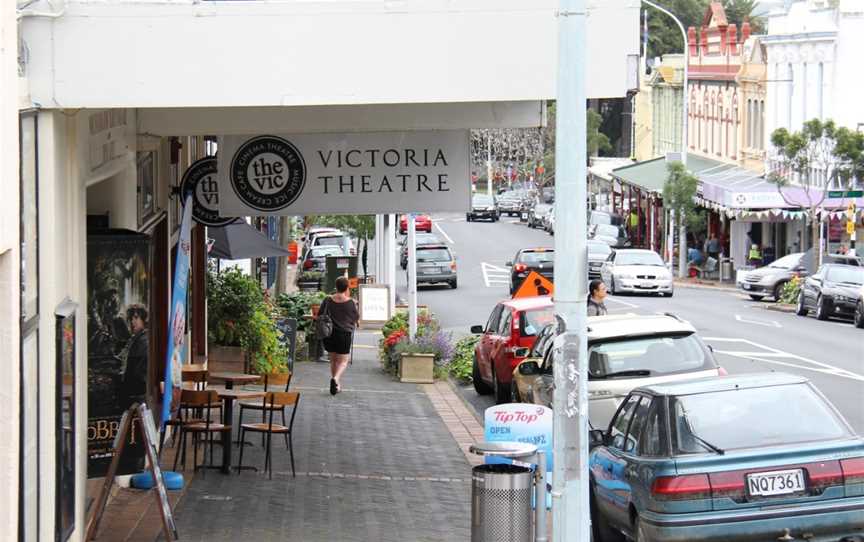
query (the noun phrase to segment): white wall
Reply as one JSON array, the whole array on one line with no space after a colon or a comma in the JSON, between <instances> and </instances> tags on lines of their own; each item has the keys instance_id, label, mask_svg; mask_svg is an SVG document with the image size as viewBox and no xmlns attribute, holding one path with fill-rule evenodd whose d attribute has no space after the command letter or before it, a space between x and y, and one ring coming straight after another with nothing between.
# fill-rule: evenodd
<instances>
[{"instance_id":1,"label":"white wall","mask_svg":"<svg viewBox=\"0 0 864 542\"><path fill-rule=\"evenodd\" d=\"M18 515L19 407L19 319L20 286L19 221L18 130L17 27L14 2L0 2L0 191L3 195L0 199L0 350L3 354L3 361L0 366L0 430L0 521L5 537L14 539L18 528Z\"/></svg>"},{"instance_id":2,"label":"white wall","mask_svg":"<svg viewBox=\"0 0 864 542\"><path fill-rule=\"evenodd\" d=\"M55 19L24 17L23 32L30 60L27 67L32 99L46 107L131 107L262 106L513 101L547 99L556 95L558 0L416 0L409 2L360 2L347 0L296 2L186 2L66 2L64 15ZM638 54L638 0L592 0L588 26L589 54L586 81L590 98L623 96L627 89L627 54ZM180 56L179 51L201 51L196 55Z\"/></svg>"}]
</instances>

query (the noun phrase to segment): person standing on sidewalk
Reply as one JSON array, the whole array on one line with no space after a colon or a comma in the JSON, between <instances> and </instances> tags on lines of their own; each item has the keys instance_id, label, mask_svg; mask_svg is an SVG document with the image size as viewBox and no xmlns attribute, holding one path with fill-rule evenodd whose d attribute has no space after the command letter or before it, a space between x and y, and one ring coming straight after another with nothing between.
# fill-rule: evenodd
<instances>
[{"instance_id":1,"label":"person standing on sidewalk","mask_svg":"<svg viewBox=\"0 0 864 542\"><path fill-rule=\"evenodd\" d=\"M589 298L587 302L587 316L598 316L607 315L608 312L604 302L607 295L607 289L605 284L602 280L594 279L589 284Z\"/></svg>"},{"instance_id":2,"label":"person standing on sidewalk","mask_svg":"<svg viewBox=\"0 0 864 542\"><path fill-rule=\"evenodd\" d=\"M335 284L337 292L325 298L320 309L319 314L326 310L332 321L333 327L331 335L323 340L325 349L329 353L331 369L330 392L332 396L341 391L341 378L347 367L352 345L353 333L358 324L359 316L359 311L355 301L349 296L349 280L343 276L337 278Z\"/></svg>"},{"instance_id":3,"label":"person standing on sidewalk","mask_svg":"<svg viewBox=\"0 0 864 542\"><path fill-rule=\"evenodd\" d=\"M705 248L709 258L713 258L719 263L721 248L721 244L719 240L713 232L709 239L706 243Z\"/></svg>"}]
</instances>

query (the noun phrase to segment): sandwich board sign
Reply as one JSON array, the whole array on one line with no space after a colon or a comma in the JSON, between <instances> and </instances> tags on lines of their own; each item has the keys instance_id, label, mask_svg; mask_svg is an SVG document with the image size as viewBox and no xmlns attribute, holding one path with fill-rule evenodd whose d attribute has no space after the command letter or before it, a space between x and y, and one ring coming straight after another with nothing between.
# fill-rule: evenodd
<instances>
[{"instance_id":1,"label":"sandwich board sign","mask_svg":"<svg viewBox=\"0 0 864 542\"><path fill-rule=\"evenodd\" d=\"M531 271L511 298L516 299L525 297L542 296L547 295L551 296L554 292L554 284L548 279L535 271Z\"/></svg>"}]
</instances>

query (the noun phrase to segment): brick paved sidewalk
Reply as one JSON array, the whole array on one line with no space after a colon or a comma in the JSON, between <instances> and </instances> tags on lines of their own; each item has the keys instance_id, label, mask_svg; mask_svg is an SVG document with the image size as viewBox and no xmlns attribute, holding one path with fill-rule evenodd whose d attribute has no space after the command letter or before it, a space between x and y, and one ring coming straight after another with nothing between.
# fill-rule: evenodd
<instances>
[{"instance_id":1,"label":"brick paved sidewalk","mask_svg":"<svg viewBox=\"0 0 864 542\"><path fill-rule=\"evenodd\" d=\"M343 385L344 391L333 398L329 393L329 365L322 363L297 363L291 389L302 392L294 434L297 477L292 478L288 453L282 440L273 439L274 474L272 482L263 474L248 471L228 476L212 471L195 477L174 513L182 540L215 542L224 540L385 541L462 541L470 539L470 465L463 451L471 440L482 436L475 421L445 383L425 386L398 383L382 372L377 359L377 333L358 332L353 365L348 370ZM254 444L244 450L244 465L263 467L263 454L259 438L249 438Z\"/></svg>"}]
</instances>

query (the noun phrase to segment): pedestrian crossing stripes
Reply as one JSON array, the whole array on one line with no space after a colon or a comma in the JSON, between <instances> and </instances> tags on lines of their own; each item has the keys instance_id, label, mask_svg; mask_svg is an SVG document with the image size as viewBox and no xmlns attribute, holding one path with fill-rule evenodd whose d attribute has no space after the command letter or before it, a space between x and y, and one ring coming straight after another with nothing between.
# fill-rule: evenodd
<instances>
[{"instance_id":1,"label":"pedestrian crossing stripes","mask_svg":"<svg viewBox=\"0 0 864 542\"><path fill-rule=\"evenodd\" d=\"M488 287L505 285L509 285L510 269L506 267L501 267L484 262L482 262L481 267L484 283Z\"/></svg>"}]
</instances>

